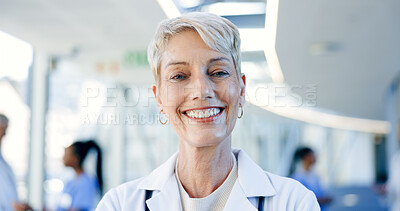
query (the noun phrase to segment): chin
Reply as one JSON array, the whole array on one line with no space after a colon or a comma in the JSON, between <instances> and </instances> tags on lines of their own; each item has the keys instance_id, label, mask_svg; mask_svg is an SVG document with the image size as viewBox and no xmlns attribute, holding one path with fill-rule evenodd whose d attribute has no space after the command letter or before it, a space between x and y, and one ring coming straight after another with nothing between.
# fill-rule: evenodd
<instances>
[{"instance_id":1,"label":"chin","mask_svg":"<svg viewBox=\"0 0 400 211\"><path fill-rule=\"evenodd\" d=\"M230 135L226 135L226 133L224 133L216 131L203 131L192 135L191 136L184 139L190 145L197 148L210 147L219 146L222 142L230 140Z\"/></svg>"}]
</instances>

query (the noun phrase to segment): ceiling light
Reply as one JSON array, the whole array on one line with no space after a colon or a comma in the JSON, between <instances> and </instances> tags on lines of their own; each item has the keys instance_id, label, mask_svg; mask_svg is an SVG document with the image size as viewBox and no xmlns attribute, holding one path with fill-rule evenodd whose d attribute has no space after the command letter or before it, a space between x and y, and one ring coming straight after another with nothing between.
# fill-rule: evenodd
<instances>
[{"instance_id":1,"label":"ceiling light","mask_svg":"<svg viewBox=\"0 0 400 211\"><path fill-rule=\"evenodd\" d=\"M173 1L174 0L157 0L158 3L166 15L169 19L177 17L181 15L180 11L178 9Z\"/></svg>"},{"instance_id":2,"label":"ceiling light","mask_svg":"<svg viewBox=\"0 0 400 211\"><path fill-rule=\"evenodd\" d=\"M250 51L263 51L264 47L266 44L266 36L265 29L263 28L240 28L239 31L241 39L241 51L245 52Z\"/></svg>"},{"instance_id":3,"label":"ceiling light","mask_svg":"<svg viewBox=\"0 0 400 211\"><path fill-rule=\"evenodd\" d=\"M266 6L264 2L222 2L218 3L212 4L202 7L200 11L213 13L222 16L227 16L246 15L250 15L265 14Z\"/></svg>"},{"instance_id":4,"label":"ceiling light","mask_svg":"<svg viewBox=\"0 0 400 211\"><path fill-rule=\"evenodd\" d=\"M270 68L270 72L272 79L275 83L280 83L284 82L284 78L283 74L277 54L276 49L276 40L277 28L278 18L279 4L279 0L274 1L267 1L266 16L265 24L266 36L266 44L264 47L264 51L268 64Z\"/></svg>"},{"instance_id":5,"label":"ceiling light","mask_svg":"<svg viewBox=\"0 0 400 211\"><path fill-rule=\"evenodd\" d=\"M343 116L341 115L331 114L321 111L315 109L298 106L299 107L289 106L260 105L260 102L259 102L253 98L251 99L246 95L247 99L246 100L255 105L275 114L292 119L318 125L325 127L347 130L359 131L363 132L379 134L387 134L390 129L390 124L386 121L374 120L358 118Z\"/></svg>"},{"instance_id":6,"label":"ceiling light","mask_svg":"<svg viewBox=\"0 0 400 211\"><path fill-rule=\"evenodd\" d=\"M201 6L199 5L203 4L204 0L178 0L179 7L180 6L186 8L191 8Z\"/></svg>"},{"instance_id":7,"label":"ceiling light","mask_svg":"<svg viewBox=\"0 0 400 211\"><path fill-rule=\"evenodd\" d=\"M314 55L325 55L329 53L337 51L340 47L338 43L334 42L326 41L322 42L317 42L313 43L310 47L310 53Z\"/></svg>"}]
</instances>

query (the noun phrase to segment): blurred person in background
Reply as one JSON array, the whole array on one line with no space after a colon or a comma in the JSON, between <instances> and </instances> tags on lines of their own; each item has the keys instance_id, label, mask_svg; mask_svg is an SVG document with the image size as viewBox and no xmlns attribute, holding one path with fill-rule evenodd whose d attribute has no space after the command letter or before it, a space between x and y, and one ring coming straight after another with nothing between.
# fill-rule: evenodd
<instances>
[{"instance_id":1,"label":"blurred person in background","mask_svg":"<svg viewBox=\"0 0 400 211\"><path fill-rule=\"evenodd\" d=\"M24 203L20 203L18 199L18 194L17 192L15 176L11 168L5 160L2 154L2 142L3 138L6 134L8 126L9 120L4 114L0 114L0 211L26 210L31 210L31 207Z\"/></svg>"},{"instance_id":2,"label":"blurred person in background","mask_svg":"<svg viewBox=\"0 0 400 211\"><path fill-rule=\"evenodd\" d=\"M242 211L257 210L284 210L288 211L299 210L315 211L320 210L314 194L296 181L263 171L244 151L231 148L231 136L237 119L242 117L245 100L245 76L241 73L240 36L237 27L226 19L213 14L196 12L184 14L179 17L161 22L148 49L148 58L155 80L153 91L160 111L159 116L165 115L168 120L158 119L162 125L169 121L178 136L179 151L148 176L123 184L107 193L98 205L97 210L102 211L127 210L140 211L148 210L155 211L205 211L238 210Z\"/></svg>"},{"instance_id":3,"label":"blurred person in background","mask_svg":"<svg viewBox=\"0 0 400 211\"><path fill-rule=\"evenodd\" d=\"M290 169L289 176L303 184L305 187L314 192L321 207L321 210L326 210L326 206L332 201L332 197L326 196L323 188L321 185L319 176L313 171L313 167L316 161L316 157L314 152L311 148L307 147L299 147L294 154L292 163Z\"/></svg>"},{"instance_id":4,"label":"blurred person in background","mask_svg":"<svg viewBox=\"0 0 400 211\"><path fill-rule=\"evenodd\" d=\"M59 205L58 211L88 211L94 209L96 199L99 193L102 194L103 183L102 176L102 156L100 147L92 140L88 141L81 141L73 143L72 145L66 148L63 160L65 166L73 168L76 174L73 180L67 182L63 190ZM97 153L97 159L96 170L97 178L94 178L86 173L83 167L84 162L87 156L91 149L95 149Z\"/></svg>"},{"instance_id":5,"label":"blurred person in background","mask_svg":"<svg viewBox=\"0 0 400 211\"><path fill-rule=\"evenodd\" d=\"M393 157L391 161L389 172L389 176L386 188L387 193L390 205L390 210L393 211L400 211L400 151L399 149Z\"/></svg>"},{"instance_id":6,"label":"blurred person in background","mask_svg":"<svg viewBox=\"0 0 400 211\"><path fill-rule=\"evenodd\" d=\"M386 185L386 190L388 198L390 205L390 210L393 211L400 211L400 149L397 149L396 153L393 156L390 163L389 174L388 181ZM398 140L400 144L400 123L398 126Z\"/></svg>"}]
</instances>

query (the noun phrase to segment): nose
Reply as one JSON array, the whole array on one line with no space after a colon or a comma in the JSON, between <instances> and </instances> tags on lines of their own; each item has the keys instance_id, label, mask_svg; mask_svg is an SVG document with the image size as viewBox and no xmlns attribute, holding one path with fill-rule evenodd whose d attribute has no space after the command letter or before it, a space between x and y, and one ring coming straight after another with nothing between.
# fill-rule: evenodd
<instances>
[{"instance_id":1,"label":"nose","mask_svg":"<svg viewBox=\"0 0 400 211\"><path fill-rule=\"evenodd\" d=\"M202 74L195 77L192 79L194 80L193 82L194 86L191 97L193 101L194 100L204 100L209 99L214 97L213 84L208 75Z\"/></svg>"}]
</instances>

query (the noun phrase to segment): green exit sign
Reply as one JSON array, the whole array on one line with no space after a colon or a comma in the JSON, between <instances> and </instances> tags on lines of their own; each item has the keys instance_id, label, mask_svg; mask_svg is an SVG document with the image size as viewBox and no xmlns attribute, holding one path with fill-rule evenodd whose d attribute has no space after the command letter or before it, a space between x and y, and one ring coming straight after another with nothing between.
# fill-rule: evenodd
<instances>
[{"instance_id":1,"label":"green exit sign","mask_svg":"<svg viewBox=\"0 0 400 211\"><path fill-rule=\"evenodd\" d=\"M145 67L149 66L147 59L147 52L145 51L136 51L134 52L130 52L126 53L123 59L123 65L127 67Z\"/></svg>"}]
</instances>

